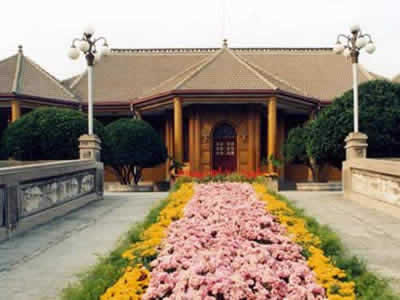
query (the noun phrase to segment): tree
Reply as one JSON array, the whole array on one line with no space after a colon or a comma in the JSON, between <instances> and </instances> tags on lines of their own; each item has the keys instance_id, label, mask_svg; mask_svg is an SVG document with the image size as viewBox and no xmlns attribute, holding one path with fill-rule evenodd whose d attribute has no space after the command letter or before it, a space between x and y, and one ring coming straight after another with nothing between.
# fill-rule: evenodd
<instances>
[{"instance_id":1,"label":"tree","mask_svg":"<svg viewBox=\"0 0 400 300\"><path fill-rule=\"evenodd\" d=\"M368 157L390 157L399 156L400 150L400 84L398 84L383 80L369 81L359 86L359 109L360 131L368 135ZM343 160L345 160L345 139L348 134L353 131L353 92L350 90L337 99L330 105L319 113L317 117L312 123L312 129L309 136L310 155L319 155L324 162L329 163L341 169Z\"/></svg>"},{"instance_id":2,"label":"tree","mask_svg":"<svg viewBox=\"0 0 400 300\"><path fill-rule=\"evenodd\" d=\"M79 158L79 137L87 132L88 128L87 115L81 112L75 110L63 108L38 108L29 113L24 115L19 119L13 123L5 130L2 140L2 151L9 157L19 160L66 160ZM99 121L94 121L94 131L103 141L104 137L104 127Z\"/></svg>"},{"instance_id":3,"label":"tree","mask_svg":"<svg viewBox=\"0 0 400 300\"><path fill-rule=\"evenodd\" d=\"M129 184L133 181L136 185L140 181L143 168L153 167L164 162L167 158L167 150L162 140L155 130L146 122L142 120L130 119L120 119L111 123L105 127L107 138L106 142L108 151L105 155L105 163L111 166L118 178L121 184Z\"/></svg>"},{"instance_id":4,"label":"tree","mask_svg":"<svg viewBox=\"0 0 400 300\"><path fill-rule=\"evenodd\" d=\"M284 157L287 162L299 162L304 164L310 168L312 173L313 181L320 182L320 171L324 164L322 154L316 152L310 139L311 133L313 129L313 121L311 121L302 126L291 129L289 132L283 148L284 153Z\"/></svg>"}]
</instances>

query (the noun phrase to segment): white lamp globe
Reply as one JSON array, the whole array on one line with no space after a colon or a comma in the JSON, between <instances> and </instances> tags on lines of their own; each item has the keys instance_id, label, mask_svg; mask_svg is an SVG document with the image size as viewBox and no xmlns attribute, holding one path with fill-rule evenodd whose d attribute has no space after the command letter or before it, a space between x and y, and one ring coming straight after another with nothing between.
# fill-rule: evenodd
<instances>
[{"instance_id":1,"label":"white lamp globe","mask_svg":"<svg viewBox=\"0 0 400 300\"><path fill-rule=\"evenodd\" d=\"M72 46L68 51L68 57L73 60L74 60L78 59L80 55L80 51L74 46Z\"/></svg>"},{"instance_id":2,"label":"white lamp globe","mask_svg":"<svg viewBox=\"0 0 400 300\"><path fill-rule=\"evenodd\" d=\"M365 37L359 37L356 41L356 46L361 49L362 48L366 46L368 42Z\"/></svg>"},{"instance_id":3,"label":"white lamp globe","mask_svg":"<svg viewBox=\"0 0 400 300\"><path fill-rule=\"evenodd\" d=\"M345 48L343 44L339 43L338 43L334 46L333 50L335 54L341 54L344 50Z\"/></svg>"},{"instance_id":4,"label":"white lamp globe","mask_svg":"<svg viewBox=\"0 0 400 300\"><path fill-rule=\"evenodd\" d=\"M94 27L90 25L87 25L84 29L84 34L92 36L95 32Z\"/></svg>"},{"instance_id":5,"label":"white lamp globe","mask_svg":"<svg viewBox=\"0 0 400 300\"><path fill-rule=\"evenodd\" d=\"M345 48L347 49L344 49L343 54L345 57L349 57L351 54L351 52L349 48Z\"/></svg>"},{"instance_id":6,"label":"white lamp globe","mask_svg":"<svg viewBox=\"0 0 400 300\"><path fill-rule=\"evenodd\" d=\"M79 44L79 49L83 52L87 52L89 50L90 46L88 42L84 40L85 41L80 41Z\"/></svg>"},{"instance_id":7,"label":"white lamp globe","mask_svg":"<svg viewBox=\"0 0 400 300\"><path fill-rule=\"evenodd\" d=\"M367 44L365 49L368 54L373 54L375 52L376 48L375 44L372 42L371 42Z\"/></svg>"},{"instance_id":8,"label":"white lamp globe","mask_svg":"<svg viewBox=\"0 0 400 300\"><path fill-rule=\"evenodd\" d=\"M359 32L361 29L359 24L352 24L354 25L350 26L350 32L354 33L355 32Z\"/></svg>"},{"instance_id":9,"label":"white lamp globe","mask_svg":"<svg viewBox=\"0 0 400 300\"><path fill-rule=\"evenodd\" d=\"M102 56L106 56L110 55L111 51L109 47L107 45L103 45L100 49L100 52Z\"/></svg>"}]
</instances>

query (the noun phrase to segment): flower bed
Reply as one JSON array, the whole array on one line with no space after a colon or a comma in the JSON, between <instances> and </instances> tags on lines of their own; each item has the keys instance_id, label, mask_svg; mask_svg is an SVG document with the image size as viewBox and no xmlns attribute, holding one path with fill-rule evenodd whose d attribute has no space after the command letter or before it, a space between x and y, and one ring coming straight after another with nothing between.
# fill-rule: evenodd
<instances>
[{"instance_id":1,"label":"flower bed","mask_svg":"<svg viewBox=\"0 0 400 300\"><path fill-rule=\"evenodd\" d=\"M151 263L152 269L150 283L143 300L168 299L266 299L325 299L324 289L316 283L315 277L301 253L302 248L290 240L285 234L284 228L265 211L265 206L257 197L251 185L234 183L198 185L195 194L185 209L184 217L171 225L168 231L168 235L156 260Z\"/></svg>"}]
</instances>

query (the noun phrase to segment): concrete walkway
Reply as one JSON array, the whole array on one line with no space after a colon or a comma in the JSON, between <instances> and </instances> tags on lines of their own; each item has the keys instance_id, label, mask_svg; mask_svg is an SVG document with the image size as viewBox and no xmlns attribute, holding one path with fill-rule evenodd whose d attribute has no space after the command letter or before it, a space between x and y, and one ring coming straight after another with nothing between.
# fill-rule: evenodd
<instances>
[{"instance_id":1,"label":"concrete walkway","mask_svg":"<svg viewBox=\"0 0 400 300\"><path fill-rule=\"evenodd\" d=\"M121 234L127 231L133 223L142 220L154 203L166 197L167 193L114 193L105 195L105 199L91 204L64 217L58 219L48 224L39 227L23 235L0 244L0 300L41 300L58 299L59 292L71 281L75 279L75 275L96 263L98 254L103 255L112 250Z\"/></svg>"},{"instance_id":2,"label":"concrete walkway","mask_svg":"<svg viewBox=\"0 0 400 300\"><path fill-rule=\"evenodd\" d=\"M304 192L294 191L281 193L294 202L296 206L305 209L307 214L316 218L320 223L329 225L333 230L339 234L345 246L349 249L351 253L365 259L370 270L380 274L385 278L389 279L394 289L400 293L400 219L387 215L382 212L362 206L360 204L344 199L342 192Z\"/></svg>"}]
</instances>

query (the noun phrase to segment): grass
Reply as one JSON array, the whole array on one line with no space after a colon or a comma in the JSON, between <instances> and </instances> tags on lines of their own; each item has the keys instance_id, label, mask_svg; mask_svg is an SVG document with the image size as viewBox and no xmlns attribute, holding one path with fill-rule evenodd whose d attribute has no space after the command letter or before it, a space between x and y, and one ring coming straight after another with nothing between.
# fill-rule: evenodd
<instances>
[{"instance_id":1,"label":"grass","mask_svg":"<svg viewBox=\"0 0 400 300\"><path fill-rule=\"evenodd\" d=\"M285 197L279 194L274 194L278 199L285 202L295 212L296 216L305 219L309 231L319 237L321 241L321 247L326 255L330 257L335 265L346 272L348 277L347 279L356 283L356 300L400 300L400 296L396 296L389 285L388 281L381 278L367 269L365 262L354 256L350 256L346 250L337 234L331 230L328 226L319 224L316 219L305 214L304 210L300 209L293 205L293 203ZM307 256L307 252L303 254Z\"/></svg>"},{"instance_id":2,"label":"grass","mask_svg":"<svg viewBox=\"0 0 400 300\"><path fill-rule=\"evenodd\" d=\"M139 241L142 232L157 221L157 218L160 212L168 203L168 198L159 202L149 213L143 222L137 223L124 235L115 250L105 257L100 257L97 263L87 271L78 275L78 282L71 284L63 290L61 297L62 300L98 300L108 287L112 286L122 275L125 269L128 265L128 260L121 257L121 254L133 243Z\"/></svg>"}]
</instances>

